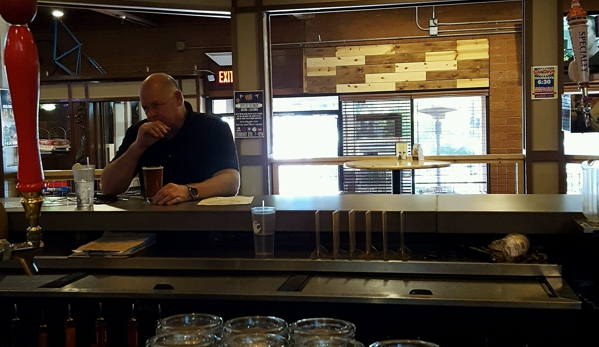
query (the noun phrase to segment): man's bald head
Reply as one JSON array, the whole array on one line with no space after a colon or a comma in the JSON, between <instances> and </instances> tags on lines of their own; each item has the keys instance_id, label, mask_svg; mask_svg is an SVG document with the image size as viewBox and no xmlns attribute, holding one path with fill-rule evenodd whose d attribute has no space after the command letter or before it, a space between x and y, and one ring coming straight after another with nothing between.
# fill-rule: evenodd
<instances>
[{"instance_id":1,"label":"man's bald head","mask_svg":"<svg viewBox=\"0 0 599 347\"><path fill-rule=\"evenodd\" d=\"M153 73L146 78L142 83L141 88L142 91L147 88L156 88L164 91L165 92L170 92L181 91L178 82L171 76L167 74L163 73Z\"/></svg>"},{"instance_id":2,"label":"man's bald head","mask_svg":"<svg viewBox=\"0 0 599 347\"><path fill-rule=\"evenodd\" d=\"M170 75L163 73L153 73L142 82L140 90L140 98L141 104L147 116L149 121L154 121L158 120L170 127L176 129L182 126L185 117L186 111L184 104L182 93L176 80Z\"/></svg>"}]
</instances>

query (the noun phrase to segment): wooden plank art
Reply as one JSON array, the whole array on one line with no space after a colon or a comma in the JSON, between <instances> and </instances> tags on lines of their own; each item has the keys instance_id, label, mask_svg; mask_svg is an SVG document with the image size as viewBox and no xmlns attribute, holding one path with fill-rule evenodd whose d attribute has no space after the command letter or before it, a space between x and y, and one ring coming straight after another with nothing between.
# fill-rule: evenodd
<instances>
[{"instance_id":1,"label":"wooden plank art","mask_svg":"<svg viewBox=\"0 0 599 347\"><path fill-rule=\"evenodd\" d=\"M306 83L304 88L307 93L354 93L392 91L426 90L472 88L484 88L489 86L489 39L470 39L468 40L442 41L397 44L311 48L305 50Z\"/></svg>"}]
</instances>

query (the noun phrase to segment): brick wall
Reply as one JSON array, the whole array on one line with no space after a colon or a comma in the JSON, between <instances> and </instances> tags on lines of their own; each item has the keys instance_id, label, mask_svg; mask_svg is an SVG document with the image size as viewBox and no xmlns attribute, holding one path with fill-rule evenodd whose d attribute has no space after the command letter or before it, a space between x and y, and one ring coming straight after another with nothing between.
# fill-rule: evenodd
<instances>
[{"instance_id":1,"label":"brick wall","mask_svg":"<svg viewBox=\"0 0 599 347\"><path fill-rule=\"evenodd\" d=\"M489 154L521 154L523 150L522 84L521 35L507 35L491 35L490 44L490 76L489 99ZM515 193L516 183L516 168L511 164L498 164L490 166L491 193Z\"/></svg>"}]
</instances>

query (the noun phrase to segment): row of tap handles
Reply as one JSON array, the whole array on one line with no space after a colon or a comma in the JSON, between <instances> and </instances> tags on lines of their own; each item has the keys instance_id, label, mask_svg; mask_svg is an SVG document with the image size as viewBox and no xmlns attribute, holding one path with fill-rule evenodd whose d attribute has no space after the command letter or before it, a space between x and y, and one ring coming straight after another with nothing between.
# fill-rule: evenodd
<instances>
[{"instance_id":1,"label":"row of tap handles","mask_svg":"<svg viewBox=\"0 0 599 347\"><path fill-rule=\"evenodd\" d=\"M21 347L28 345L25 335L31 333L25 330L18 313L18 309L17 304L14 304L14 316L11 323L11 347ZM99 303L99 314L94 323L94 340L92 346L99 347L107 347L107 324L102 313L102 303ZM64 323L64 336L62 340L65 347L76 347L77 341L76 323L71 314L71 305L68 303L68 316ZM135 304L131 305L131 317L127 322L127 347L138 347L138 323L135 317ZM42 309L42 317L37 330L37 343L38 347L47 347L51 346L49 334L50 330L47 324L44 311ZM53 337L54 342L60 338ZM160 313L160 305L158 307Z\"/></svg>"},{"instance_id":2,"label":"row of tap handles","mask_svg":"<svg viewBox=\"0 0 599 347\"><path fill-rule=\"evenodd\" d=\"M322 244L321 239L321 211L315 211L315 238L316 242L315 249L311 254L309 258L316 259L353 259L374 260L378 259L387 260L396 260L407 261L411 255L411 251L405 246L404 237L404 212L400 211L399 235L400 233L399 247L397 251L391 250L389 246L388 235L389 230L388 215L387 211L381 211L382 251L373 246L372 239L372 223L373 215L372 211L362 211L364 214L364 224L365 237L364 250L358 249L356 243L356 216L359 211L351 210L347 211L336 210L332 212L332 249L330 253ZM343 250L340 245L341 233L340 220L343 213L347 213L349 241L348 250Z\"/></svg>"}]
</instances>

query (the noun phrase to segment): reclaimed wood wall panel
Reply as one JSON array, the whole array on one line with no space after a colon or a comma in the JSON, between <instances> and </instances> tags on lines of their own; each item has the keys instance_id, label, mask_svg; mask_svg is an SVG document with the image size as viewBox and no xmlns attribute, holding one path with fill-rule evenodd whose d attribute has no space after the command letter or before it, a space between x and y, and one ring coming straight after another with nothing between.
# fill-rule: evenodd
<instances>
[{"instance_id":1,"label":"reclaimed wood wall panel","mask_svg":"<svg viewBox=\"0 0 599 347\"><path fill-rule=\"evenodd\" d=\"M407 72L388 73L380 74L370 74L366 75L366 83L392 82L413 81L426 81L426 71L409 71Z\"/></svg>"},{"instance_id":2,"label":"reclaimed wood wall panel","mask_svg":"<svg viewBox=\"0 0 599 347\"><path fill-rule=\"evenodd\" d=\"M404 72L429 71L436 71L457 70L457 60L448 60L446 61L431 61L412 63L400 63L395 65L395 72Z\"/></svg>"},{"instance_id":3,"label":"reclaimed wood wall panel","mask_svg":"<svg viewBox=\"0 0 599 347\"><path fill-rule=\"evenodd\" d=\"M378 55L370 56L366 56L366 65L385 64L391 64L409 62L425 62L425 52L413 52L409 53L405 52L400 53L396 52L395 54Z\"/></svg>"},{"instance_id":4,"label":"reclaimed wood wall panel","mask_svg":"<svg viewBox=\"0 0 599 347\"><path fill-rule=\"evenodd\" d=\"M379 55L391 54L395 54L395 45L389 44L391 45L382 45L360 46L340 47L336 49L336 57L354 56Z\"/></svg>"},{"instance_id":5,"label":"reclaimed wood wall panel","mask_svg":"<svg viewBox=\"0 0 599 347\"><path fill-rule=\"evenodd\" d=\"M348 57L334 57L312 58L307 58L307 67L334 67L344 65L365 65L365 56L350 56Z\"/></svg>"},{"instance_id":6,"label":"reclaimed wood wall panel","mask_svg":"<svg viewBox=\"0 0 599 347\"><path fill-rule=\"evenodd\" d=\"M437 80L458 79L481 78L489 78L489 71L482 69L461 69L463 70L445 71L435 71L427 72L427 80Z\"/></svg>"},{"instance_id":7,"label":"reclaimed wood wall panel","mask_svg":"<svg viewBox=\"0 0 599 347\"><path fill-rule=\"evenodd\" d=\"M354 69L347 69L345 70L350 71L354 71L350 73L339 74L339 73L336 75L335 84L357 84L366 83L365 73L358 68ZM341 67L336 68L339 70Z\"/></svg>"},{"instance_id":8,"label":"reclaimed wood wall panel","mask_svg":"<svg viewBox=\"0 0 599 347\"><path fill-rule=\"evenodd\" d=\"M415 43L315 48L305 48L306 77L305 92L314 94L327 92L348 93L425 90L472 88L483 88L489 86L489 39L468 39L466 40L420 42Z\"/></svg>"},{"instance_id":9,"label":"reclaimed wood wall panel","mask_svg":"<svg viewBox=\"0 0 599 347\"><path fill-rule=\"evenodd\" d=\"M358 93L369 92L385 92L392 91L396 90L394 82L387 82L383 83L379 83L357 84L336 84L336 93L353 93L360 92Z\"/></svg>"},{"instance_id":10,"label":"reclaimed wood wall panel","mask_svg":"<svg viewBox=\"0 0 599 347\"><path fill-rule=\"evenodd\" d=\"M312 66L308 66L306 70L308 76L332 76L336 75L336 68L331 66L324 67Z\"/></svg>"},{"instance_id":11,"label":"reclaimed wood wall panel","mask_svg":"<svg viewBox=\"0 0 599 347\"><path fill-rule=\"evenodd\" d=\"M319 94L336 93L336 80L335 76L315 76L307 79L307 88L313 92L311 93Z\"/></svg>"},{"instance_id":12,"label":"reclaimed wood wall panel","mask_svg":"<svg viewBox=\"0 0 599 347\"><path fill-rule=\"evenodd\" d=\"M417 90L427 90L450 89L457 89L457 80L440 80L438 81L433 81L411 82L400 82L396 83L396 90L404 91Z\"/></svg>"},{"instance_id":13,"label":"reclaimed wood wall panel","mask_svg":"<svg viewBox=\"0 0 599 347\"><path fill-rule=\"evenodd\" d=\"M425 52L425 61L429 62L444 61L454 61L456 60L457 52L455 51L440 51L438 52Z\"/></svg>"},{"instance_id":14,"label":"reclaimed wood wall panel","mask_svg":"<svg viewBox=\"0 0 599 347\"><path fill-rule=\"evenodd\" d=\"M453 51L457 50L457 41L428 41L426 42L409 43L401 44L396 44L395 51L397 53L425 52L444 51Z\"/></svg>"}]
</instances>

